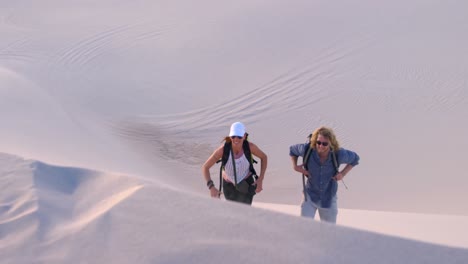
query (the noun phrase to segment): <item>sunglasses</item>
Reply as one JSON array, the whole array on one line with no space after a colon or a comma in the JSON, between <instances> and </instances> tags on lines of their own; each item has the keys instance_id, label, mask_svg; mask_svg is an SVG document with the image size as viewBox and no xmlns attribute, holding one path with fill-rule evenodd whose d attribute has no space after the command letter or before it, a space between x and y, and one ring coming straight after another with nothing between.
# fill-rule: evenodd
<instances>
[{"instance_id":1,"label":"sunglasses","mask_svg":"<svg viewBox=\"0 0 468 264\"><path fill-rule=\"evenodd\" d=\"M240 136L232 136L229 138L233 139L238 138L236 139L241 139L244 137Z\"/></svg>"},{"instance_id":2,"label":"sunglasses","mask_svg":"<svg viewBox=\"0 0 468 264\"><path fill-rule=\"evenodd\" d=\"M329 142L326 142L316 141L316 144L319 145L323 145L325 147L329 145Z\"/></svg>"}]
</instances>

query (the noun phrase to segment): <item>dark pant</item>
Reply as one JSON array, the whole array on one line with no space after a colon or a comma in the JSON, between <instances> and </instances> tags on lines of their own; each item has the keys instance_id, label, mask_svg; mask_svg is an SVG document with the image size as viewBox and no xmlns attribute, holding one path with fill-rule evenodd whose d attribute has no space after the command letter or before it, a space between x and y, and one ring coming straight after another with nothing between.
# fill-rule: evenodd
<instances>
[{"instance_id":1,"label":"dark pant","mask_svg":"<svg viewBox=\"0 0 468 264\"><path fill-rule=\"evenodd\" d=\"M227 182L223 180L223 187L224 191L223 192L226 200L228 200L242 203L250 205L252 204L254 194L248 193L243 193L238 191L233 183Z\"/></svg>"}]
</instances>

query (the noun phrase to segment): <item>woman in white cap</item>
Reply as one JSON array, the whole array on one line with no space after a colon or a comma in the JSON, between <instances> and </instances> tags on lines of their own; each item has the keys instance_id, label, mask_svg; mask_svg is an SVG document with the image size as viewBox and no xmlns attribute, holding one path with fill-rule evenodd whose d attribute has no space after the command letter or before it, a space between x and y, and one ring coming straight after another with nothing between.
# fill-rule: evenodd
<instances>
[{"instance_id":1,"label":"woman in white cap","mask_svg":"<svg viewBox=\"0 0 468 264\"><path fill-rule=\"evenodd\" d=\"M247 141L247 134L245 130L245 126L240 122L236 122L231 125L229 136L225 138L225 143L218 147L202 166L202 172L212 198L219 198L221 193L221 188L224 188L224 195L226 199L251 205L254 194L262 191L263 181L267 165L267 156L258 146L251 142ZM220 171L222 184L220 182L220 189L216 188L210 176L210 168L221 159L222 162ZM253 159L252 154L260 159L261 168L258 177L253 166Z\"/></svg>"}]
</instances>

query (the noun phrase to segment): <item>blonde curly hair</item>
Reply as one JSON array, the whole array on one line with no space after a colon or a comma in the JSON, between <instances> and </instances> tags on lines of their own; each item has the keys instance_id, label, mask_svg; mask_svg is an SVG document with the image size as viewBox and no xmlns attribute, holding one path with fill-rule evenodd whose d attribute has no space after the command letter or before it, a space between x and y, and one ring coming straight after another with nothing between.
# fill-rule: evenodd
<instances>
[{"instance_id":1,"label":"blonde curly hair","mask_svg":"<svg viewBox=\"0 0 468 264\"><path fill-rule=\"evenodd\" d=\"M310 139L310 148L311 148L315 149L318 136L321 135L329 140L331 145L331 149L335 151L337 151L340 147L339 142L338 142L335 134L332 129L324 126L317 128L313 133Z\"/></svg>"}]
</instances>

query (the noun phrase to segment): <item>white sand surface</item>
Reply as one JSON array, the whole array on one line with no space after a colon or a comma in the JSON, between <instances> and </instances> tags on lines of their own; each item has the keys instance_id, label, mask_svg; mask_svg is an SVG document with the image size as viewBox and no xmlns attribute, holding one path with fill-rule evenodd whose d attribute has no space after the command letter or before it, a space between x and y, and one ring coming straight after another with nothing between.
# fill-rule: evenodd
<instances>
[{"instance_id":1,"label":"white sand surface","mask_svg":"<svg viewBox=\"0 0 468 264\"><path fill-rule=\"evenodd\" d=\"M468 126L464 120L468 115L468 4L462 1L313 1L183 1L141 0L64 1L3 0L0 6L0 263L237 263L244 261L253 263L468 263L467 221L468 179L465 172ZM322 124L334 128L343 147L356 151L362 160L346 178L347 190L340 184L338 226L333 226L298 217L297 209L301 199L302 176L292 170L288 153L289 145L305 142L308 134ZM263 192L256 196L254 208L208 198L200 167L228 132L230 123L244 121L251 140L267 153L269 161ZM285 212L284 206L291 207L293 216L256 208L266 207ZM210 172L217 183L216 165Z\"/></svg>"},{"instance_id":2,"label":"white sand surface","mask_svg":"<svg viewBox=\"0 0 468 264\"><path fill-rule=\"evenodd\" d=\"M454 215L447 215L425 214L377 211L349 209L340 209L337 224L339 225L391 236L399 237L442 245L447 245L455 247L468 248L468 230L465 225L468 221L468 216ZM297 216L300 216L300 205L273 204L256 202L252 206ZM315 220L320 221L319 215L317 213Z\"/></svg>"}]
</instances>

